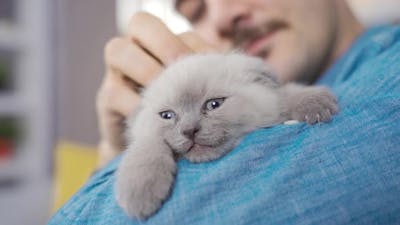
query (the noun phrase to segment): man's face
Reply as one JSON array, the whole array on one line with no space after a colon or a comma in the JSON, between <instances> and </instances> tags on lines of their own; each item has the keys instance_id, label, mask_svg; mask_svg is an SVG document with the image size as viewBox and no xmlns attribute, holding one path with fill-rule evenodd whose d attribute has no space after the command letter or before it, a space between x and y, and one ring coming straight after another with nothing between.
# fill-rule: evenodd
<instances>
[{"instance_id":1,"label":"man's face","mask_svg":"<svg viewBox=\"0 0 400 225\"><path fill-rule=\"evenodd\" d=\"M312 82L327 66L330 55L334 48L337 25L337 0L219 0L177 0L177 10L191 21L195 30L207 41L224 50L234 48L242 48L246 53L262 57L271 66L282 81L303 80Z\"/></svg>"}]
</instances>

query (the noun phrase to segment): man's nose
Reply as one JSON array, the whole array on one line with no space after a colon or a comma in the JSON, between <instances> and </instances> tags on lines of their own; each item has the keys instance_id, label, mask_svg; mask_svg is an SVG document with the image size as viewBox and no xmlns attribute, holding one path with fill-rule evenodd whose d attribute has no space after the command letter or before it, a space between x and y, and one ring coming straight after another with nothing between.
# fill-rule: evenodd
<instances>
[{"instance_id":1,"label":"man's nose","mask_svg":"<svg viewBox=\"0 0 400 225\"><path fill-rule=\"evenodd\" d=\"M228 0L208 0L207 4L209 20L211 24L214 28L217 34L221 38L228 38L232 37L233 33L239 28L246 25L251 18L249 17L251 16L248 4L245 0L234 0L236 1Z\"/></svg>"}]
</instances>

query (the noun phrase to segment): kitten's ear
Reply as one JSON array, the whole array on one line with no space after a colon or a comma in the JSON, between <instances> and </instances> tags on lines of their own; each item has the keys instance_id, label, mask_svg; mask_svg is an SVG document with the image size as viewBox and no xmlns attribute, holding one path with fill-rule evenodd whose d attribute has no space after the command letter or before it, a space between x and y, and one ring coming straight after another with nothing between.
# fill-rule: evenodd
<instances>
[{"instance_id":1,"label":"kitten's ear","mask_svg":"<svg viewBox=\"0 0 400 225\"><path fill-rule=\"evenodd\" d=\"M265 67L263 68L258 68L253 70L252 73L253 77L251 78L253 79L252 81L256 83L262 84L264 86L271 88L276 88L280 87L280 85L277 78L273 74L271 70Z\"/></svg>"}]
</instances>

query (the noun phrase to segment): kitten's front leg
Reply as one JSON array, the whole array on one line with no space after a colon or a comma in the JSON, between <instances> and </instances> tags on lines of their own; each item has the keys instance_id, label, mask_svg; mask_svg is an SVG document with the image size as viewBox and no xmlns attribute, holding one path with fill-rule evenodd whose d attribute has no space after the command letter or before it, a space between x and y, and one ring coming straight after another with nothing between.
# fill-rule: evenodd
<instances>
[{"instance_id":1,"label":"kitten's front leg","mask_svg":"<svg viewBox=\"0 0 400 225\"><path fill-rule=\"evenodd\" d=\"M158 143L154 142L140 143L134 143L129 147L122 160L117 173L116 190L116 197L119 204L130 217L135 217L139 219L146 219L157 211L168 196L174 181L176 170L176 164L171 150L164 143Z\"/></svg>"},{"instance_id":2,"label":"kitten's front leg","mask_svg":"<svg viewBox=\"0 0 400 225\"><path fill-rule=\"evenodd\" d=\"M305 86L297 84L287 84L281 87L281 91L283 103L283 116L287 119L292 119L301 121L305 121L310 124L321 122L325 122L330 120L332 116L338 112L338 107L336 97L330 92L328 88L317 86Z\"/></svg>"}]
</instances>

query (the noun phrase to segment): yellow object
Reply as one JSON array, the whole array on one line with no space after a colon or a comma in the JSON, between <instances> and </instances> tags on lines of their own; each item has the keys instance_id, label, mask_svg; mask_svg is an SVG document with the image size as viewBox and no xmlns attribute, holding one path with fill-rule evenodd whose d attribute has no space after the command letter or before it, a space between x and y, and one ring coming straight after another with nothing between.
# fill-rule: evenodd
<instances>
[{"instance_id":1,"label":"yellow object","mask_svg":"<svg viewBox=\"0 0 400 225\"><path fill-rule=\"evenodd\" d=\"M66 142L58 144L55 155L55 192L53 208L53 213L64 204L72 195L78 191L80 187L84 184L96 168L97 162L97 153L95 148L80 145Z\"/></svg>"}]
</instances>

